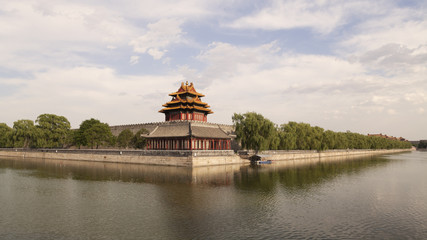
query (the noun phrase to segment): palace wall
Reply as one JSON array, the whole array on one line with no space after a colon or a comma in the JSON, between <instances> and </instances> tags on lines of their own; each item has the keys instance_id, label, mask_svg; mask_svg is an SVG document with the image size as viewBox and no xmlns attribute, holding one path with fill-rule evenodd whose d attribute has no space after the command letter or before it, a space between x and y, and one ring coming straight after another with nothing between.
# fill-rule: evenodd
<instances>
[{"instance_id":1,"label":"palace wall","mask_svg":"<svg viewBox=\"0 0 427 240\"><path fill-rule=\"evenodd\" d=\"M124 163L139 164L173 166L187 167L210 166L214 165L237 164L247 163L248 161L234 154L234 151L230 150L217 150L209 151L205 150L201 151L185 151L181 150L177 151L170 150L166 151L158 151L152 150L148 151L140 150L131 151L109 150L68 150L64 149L34 150L12 149L0 149L0 156L6 157L27 158L52 159L63 160L99 162Z\"/></svg>"}]
</instances>

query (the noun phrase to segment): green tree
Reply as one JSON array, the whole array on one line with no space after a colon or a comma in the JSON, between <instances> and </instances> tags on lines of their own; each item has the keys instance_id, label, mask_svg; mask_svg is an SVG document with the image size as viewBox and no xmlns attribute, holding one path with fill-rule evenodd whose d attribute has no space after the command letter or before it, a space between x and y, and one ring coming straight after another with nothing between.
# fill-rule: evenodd
<instances>
[{"instance_id":1,"label":"green tree","mask_svg":"<svg viewBox=\"0 0 427 240\"><path fill-rule=\"evenodd\" d=\"M12 136L13 146L19 148L26 148L33 147L35 142L38 135L38 132L32 120L19 120L14 122Z\"/></svg>"},{"instance_id":2,"label":"green tree","mask_svg":"<svg viewBox=\"0 0 427 240\"><path fill-rule=\"evenodd\" d=\"M297 123L295 122L288 122L288 124L282 124L279 133L280 138L280 142L279 149L286 150L293 150L297 149L296 140L297 142Z\"/></svg>"},{"instance_id":3,"label":"green tree","mask_svg":"<svg viewBox=\"0 0 427 240\"><path fill-rule=\"evenodd\" d=\"M59 116L52 114L42 114L36 118L37 127L40 131L40 135L42 135L38 138L37 145L39 147L45 147L50 148L59 147L63 147L66 143L67 138L70 133L70 124L68 120L63 116Z\"/></svg>"},{"instance_id":4,"label":"green tree","mask_svg":"<svg viewBox=\"0 0 427 240\"><path fill-rule=\"evenodd\" d=\"M255 152L266 150L278 145L279 141L276 127L270 120L266 119L261 115L257 113L253 112L249 112L244 114L234 114L232 118L235 129L236 135L236 139L241 142L242 147L246 149L251 149L257 151Z\"/></svg>"},{"instance_id":5,"label":"green tree","mask_svg":"<svg viewBox=\"0 0 427 240\"><path fill-rule=\"evenodd\" d=\"M74 133L74 141L77 147L83 146L87 146L93 149L95 146L97 149L102 145L110 145L113 139L113 135L112 135L110 127L105 123L101 123L99 120L91 118L82 122L79 129Z\"/></svg>"},{"instance_id":6,"label":"green tree","mask_svg":"<svg viewBox=\"0 0 427 240\"><path fill-rule=\"evenodd\" d=\"M326 130L328 131L323 132L322 145L322 150L333 149L335 148L337 139L337 134L334 132L330 130Z\"/></svg>"},{"instance_id":7,"label":"green tree","mask_svg":"<svg viewBox=\"0 0 427 240\"><path fill-rule=\"evenodd\" d=\"M0 147L2 148L11 147L12 139L11 140L13 130L8 125L4 123L0 123Z\"/></svg>"},{"instance_id":8,"label":"green tree","mask_svg":"<svg viewBox=\"0 0 427 240\"><path fill-rule=\"evenodd\" d=\"M425 148L427 148L427 140L420 140L419 144L418 145L419 150L420 149Z\"/></svg>"},{"instance_id":9,"label":"green tree","mask_svg":"<svg viewBox=\"0 0 427 240\"><path fill-rule=\"evenodd\" d=\"M324 147L324 145L322 146L323 139L323 135L324 129L317 126L313 127L311 127L309 133L310 137L310 141L309 146L310 144L310 150L325 150L321 147Z\"/></svg>"},{"instance_id":10,"label":"green tree","mask_svg":"<svg viewBox=\"0 0 427 240\"><path fill-rule=\"evenodd\" d=\"M117 139L117 143L120 148L126 148L126 149L131 145L132 139L134 136L130 129L125 129L118 135Z\"/></svg>"},{"instance_id":11,"label":"green tree","mask_svg":"<svg viewBox=\"0 0 427 240\"><path fill-rule=\"evenodd\" d=\"M334 149L348 149L349 147L349 141L347 137L346 133L342 132L337 132L336 135L336 140Z\"/></svg>"},{"instance_id":12,"label":"green tree","mask_svg":"<svg viewBox=\"0 0 427 240\"><path fill-rule=\"evenodd\" d=\"M144 149L146 146L146 142L147 142L145 137L143 137L149 133L144 127L137 132L135 134L132 139L132 143L133 147L134 147L138 149Z\"/></svg>"},{"instance_id":13,"label":"green tree","mask_svg":"<svg viewBox=\"0 0 427 240\"><path fill-rule=\"evenodd\" d=\"M311 149L310 145L313 137L311 134L311 128L310 124L304 123L298 123L296 126L296 134L297 138L296 141L297 149L300 150L309 150Z\"/></svg>"}]
</instances>

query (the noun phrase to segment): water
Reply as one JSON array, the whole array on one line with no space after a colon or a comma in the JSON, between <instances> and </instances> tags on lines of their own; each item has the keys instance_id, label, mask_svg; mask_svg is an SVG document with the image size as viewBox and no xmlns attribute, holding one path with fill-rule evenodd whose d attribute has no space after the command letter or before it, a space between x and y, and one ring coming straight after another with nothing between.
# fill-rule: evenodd
<instances>
[{"instance_id":1,"label":"water","mask_svg":"<svg viewBox=\"0 0 427 240\"><path fill-rule=\"evenodd\" d=\"M185 168L114 164L32 159L0 159L0 239L288 239L292 238L335 239L427 239L427 152L407 153L355 159L331 159L327 161L302 161L258 166L223 166L191 169Z\"/></svg>"}]
</instances>

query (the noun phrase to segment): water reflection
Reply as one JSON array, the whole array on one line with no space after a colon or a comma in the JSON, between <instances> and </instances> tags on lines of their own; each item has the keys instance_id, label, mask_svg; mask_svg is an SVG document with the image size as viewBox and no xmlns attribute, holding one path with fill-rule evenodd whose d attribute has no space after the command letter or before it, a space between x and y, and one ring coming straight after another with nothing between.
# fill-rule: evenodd
<instances>
[{"instance_id":1,"label":"water reflection","mask_svg":"<svg viewBox=\"0 0 427 240\"><path fill-rule=\"evenodd\" d=\"M143 238L164 239L288 239L292 238L339 239L388 239L392 238L409 239L423 239L427 236L426 227L427 199L425 167L427 155L409 153L400 155L358 158L342 158L277 162L270 165L237 165L196 168L164 167L139 165L32 159L0 159L0 239L139 239Z\"/></svg>"},{"instance_id":2,"label":"water reflection","mask_svg":"<svg viewBox=\"0 0 427 240\"><path fill-rule=\"evenodd\" d=\"M391 161L381 157L355 157L351 158L323 158L323 159L276 162L270 165L231 165L190 168L124 164L57 160L41 159L17 159L9 158L0 160L0 174L7 168L22 170L31 170L20 172L26 175L39 178L52 178L97 181L113 181L145 183L189 184L219 186L233 185L241 190L257 190L266 192L273 191L278 184L290 191L308 189L321 183L335 178L343 174L354 174L368 168L381 166Z\"/></svg>"},{"instance_id":3,"label":"water reflection","mask_svg":"<svg viewBox=\"0 0 427 240\"><path fill-rule=\"evenodd\" d=\"M195 184L222 185L231 185L233 178L233 172L239 170L240 166L236 165L215 166L190 169L192 168L164 166L140 165L128 164L73 161L42 159L19 159L9 158L5 159L0 159L0 171L4 171L5 167L20 170L31 170L20 173L39 178L53 178L97 181L115 181L144 183Z\"/></svg>"},{"instance_id":4,"label":"water reflection","mask_svg":"<svg viewBox=\"0 0 427 240\"><path fill-rule=\"evenodd\" d=\"M339 157L327 158L312 160L309 159L305 160L277 162L270 165L253 165L244 167L234 176L235 186L242 189L251 190L271 191L275 189L278 184L290 191L303 191L333 179L344 174L356 174L368 168L378 167L386 164L391 161L383 157L373 156L367 157Z\"/></svg>"}]
</instances>

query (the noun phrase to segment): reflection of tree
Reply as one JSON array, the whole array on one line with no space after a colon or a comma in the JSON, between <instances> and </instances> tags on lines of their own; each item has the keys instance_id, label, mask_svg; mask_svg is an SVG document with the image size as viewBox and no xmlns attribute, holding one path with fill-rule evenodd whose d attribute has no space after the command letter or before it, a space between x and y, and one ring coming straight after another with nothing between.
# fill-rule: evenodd
<instances>
[{"instance_id":1,"label":"reflection of tree","mask_svg":"<svg viewBox=\"0 0 427 240\"><path fill-rule=\"evenodd\" d=\"M191 183L191 169L187 168L138 165L114 163L85 162L64 160L32 159L19 160L9 159L0 160L0 168L11 168L21 170L32 170L24 173L39 178L53 178L66 179L70 178L75 180L96 181L110 181L133 182L162 183Z\"/></svg>"},{"instance_id":2,"label":"reflection of tree","mask_svg":"<svg viewBox=\"0 0 427 240\"><path fill-rule=\"evenodd\" d=\"M305 191L315 186L332 180L343 174L356 174L364 170L372 167L381 166L389 162L389 160L379 157L364 157L366 158L348 159L328 162L320 161L300 166L290 165L282 167L278 164L269 166L253 166L243 167L237 174L236 172L234 180L236 188L247 190L251 190L272 191L278 183L288 191Z\"/></svg>"},{"instance_id":3,"label":"reflection of tree","mask_svg":"<svg viewBox=\"0 0 427 240\"><path fill-rule=\"evenodd\" d=\"M260 190L265 192L269 192L273 191L279 179L279 173L272 171L263 171L264 169L260 167L256 166L245 166L240 169L240 171L235 173L234 181L236 186L241 189L248 190Z\"/></svg>"}]
</instances>

